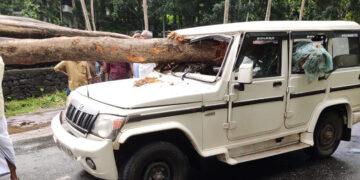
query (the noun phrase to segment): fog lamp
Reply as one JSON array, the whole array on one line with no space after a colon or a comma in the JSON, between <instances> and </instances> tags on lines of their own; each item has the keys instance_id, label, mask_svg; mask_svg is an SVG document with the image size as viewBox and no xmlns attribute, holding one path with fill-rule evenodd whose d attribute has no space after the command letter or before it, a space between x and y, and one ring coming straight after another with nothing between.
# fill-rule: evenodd
<instances>
[{"instance_id":1,"label":"fog lamp","mask_svg":"<svg viewBox=\"0 0 360 180\"><path fill-rule=\"evenodd\" d=\"M86 157L86 163L91 169L96 170L96 166L92 159L88 157Z\"/></svg>"}]
</instances>

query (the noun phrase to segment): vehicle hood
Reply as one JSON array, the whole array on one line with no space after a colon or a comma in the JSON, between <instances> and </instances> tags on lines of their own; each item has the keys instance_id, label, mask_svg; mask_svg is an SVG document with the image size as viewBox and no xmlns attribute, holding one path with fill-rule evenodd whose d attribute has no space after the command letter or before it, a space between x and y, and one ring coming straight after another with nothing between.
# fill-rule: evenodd
<instances>
[{"instance_id":1,"label":"vehicle hood","mask_svg":"<svg viewBox=\"0 0 360 180\"><path fill-rule=\"evenodd\" d=\"M89 95L90 98L103 103L122 108L130 109L135 108L144 108L149 107L170 105L197 102L202 102L202 94L211 91L215 83L209 83L188 79L181 80L181 78L170 75L157 74L156 78L157 82L145 84L139 87L134 86L135 81L139 81L141 79L131 79L111 81L107 82L94 84L78 88L76 91L85 96Z\"/></svg>"}]
</instances>

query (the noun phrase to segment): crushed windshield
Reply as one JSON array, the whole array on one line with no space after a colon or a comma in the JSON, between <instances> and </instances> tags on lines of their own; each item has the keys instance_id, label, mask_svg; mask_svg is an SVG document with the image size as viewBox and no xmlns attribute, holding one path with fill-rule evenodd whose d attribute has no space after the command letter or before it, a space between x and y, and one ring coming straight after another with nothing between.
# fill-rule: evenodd
<instances>
[{"instance_id":1,"label":"crushed windshield","mask_svg":"<svg viewBox=\"0 0 360 180\"><path fill-rule=\"evenodd\" d=\"M174 62L158 64L155 70L161 73L167 74L169 73L175 76L183 79L187 78L207 82L214 82L220 78L227 54L228 54L228 48L231 43L233 38L231 36L219 35L212 35L210 36L205 36L197 38L191 40L191 43L200 43L204 41L212 41L216 42L217 46L213 47L214 48L214 52L218 58L213 61L204 63L205 62L201 62L195 63L197 62L185 63L176 63Z\"/></svg>"}]
</instances>

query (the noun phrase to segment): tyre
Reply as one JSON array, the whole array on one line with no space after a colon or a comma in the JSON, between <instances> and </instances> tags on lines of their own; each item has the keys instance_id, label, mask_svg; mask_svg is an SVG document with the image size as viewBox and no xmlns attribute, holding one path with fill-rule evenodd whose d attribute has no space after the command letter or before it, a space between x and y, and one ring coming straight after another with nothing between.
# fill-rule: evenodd
<instances>
[{"instance_id":1,"label":"tyre","mask_svg":"<svg viewBox=\"0 0 360 180\"><path fill-rule=\"evenodd\" d=\"M343 122L341 117L339 113L332 111L328 111L330 112L326 112L320 116L319 120L315 128L314 137L314 146L306 150L306 152L313 156L321 158L325 158L330 156L334 153L338 146L340 142L342 136L343 128Z\"/></svg>"},{"instance_id":2,"label":"tyre","mask_svg":"<svg viewBox=\"0 0 360 180\"><path fill-rule=\"evenodd\" d=\"M138 151L134 153L126 163L123 169L122 176L122 180L186 180L188 173L188 159L183 152L179 150L176 146L170 143L166 142L157 142L145 146L139 149Z\"/></svg>"}]
</instances>

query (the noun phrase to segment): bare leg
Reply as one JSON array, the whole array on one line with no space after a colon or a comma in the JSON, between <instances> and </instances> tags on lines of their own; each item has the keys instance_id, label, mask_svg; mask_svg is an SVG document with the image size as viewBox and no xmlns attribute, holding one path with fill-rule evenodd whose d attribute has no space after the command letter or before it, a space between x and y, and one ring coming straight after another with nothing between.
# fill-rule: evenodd
<instances>
[{"instance_id":1,"label":"bare leg","mask_svg":"<svg viewBox=\"0 0 360 180\"><path fill-rule=\"evenodd\" d=\"M16 167L10 162L6 159L6 161L10 170L10 179L13 180L19 180L16 173Z\"/></svg>"}]
</instances>

